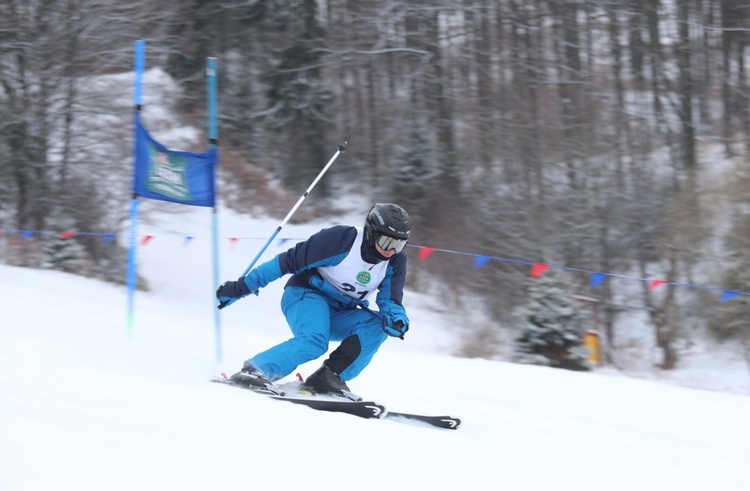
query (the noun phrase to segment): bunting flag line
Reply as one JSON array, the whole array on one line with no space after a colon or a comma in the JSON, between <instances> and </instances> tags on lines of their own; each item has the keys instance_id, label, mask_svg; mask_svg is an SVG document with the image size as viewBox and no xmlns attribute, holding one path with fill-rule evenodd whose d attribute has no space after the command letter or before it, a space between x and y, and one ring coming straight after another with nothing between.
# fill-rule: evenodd
<instances>
[{"instance_id":1,"label":"bunting flag line","mask_svg":"<svg viewBox=\"0 0 750 491\"><path fill-rule=\"evenodd\" d=\"M24 238L29 238L36 235L50 235L62 239L66 239L77 236L98 236L102 237L103 241L107 243L114 239L119 234L111 233L85 232L81 232L69 230L60 232L56 231L38 230L29 230L9 229L0 229L0 237L5 233L8 235L13 234L17 234Z\"/></svg>"},{"instance_id":2,"label":"bunting flag line","mask_svg":"<svg viewBox=\"0 0 750 491\"><path fill-rule=\"evenodd\" d=\"M738 296L750 296L750 292L739 291L684 283L679 283L661 279L653 279L566 267L511 258L483 255L451 250L408 244L407 247L418 249L417 255L419 260L424 260L436 252L469 256L474 258L473 269L479 269L489 262L493 260L530 266L532 277L539 277L550 268L574 272L589 274L589 286L595 288L599 286L610 277L647 282L649 289L653 290L664 284L669 284L673 286L691 288L720 293L720 301L724 302ZM77 236L101 236L105 243L109 243L117 237L125 234L71 231L25 230L5 228L0 228L0 238L4 239L15 233L23 238L29 238L35 235L50 235L65 239ZM232 249L236 251L236 244L241 240L268 240L264 237L224 237L230 241ZM282 238L277 241L277 246L283 246L288 242L306 240L302 238ZM140 241L141 246L147 245L156 237L152 235L143 235ZM188 247L198 237L186 235L183 239L183 246Z\"/></svg>"}]
</instances>

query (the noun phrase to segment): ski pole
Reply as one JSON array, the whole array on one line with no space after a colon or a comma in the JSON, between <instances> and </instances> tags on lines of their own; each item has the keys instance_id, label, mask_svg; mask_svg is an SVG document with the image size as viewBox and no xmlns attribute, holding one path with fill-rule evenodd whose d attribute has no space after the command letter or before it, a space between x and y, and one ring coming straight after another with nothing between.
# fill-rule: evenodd
<instances>
[{"instance_id":1,"label":"ski pole","mask_svg":"<svg viewBox=\"0 0 750 491\"><path fill-rule=\"evenodd\" d=\"M345 152L347 143L346 141L342 145L338 145L336 153L332 157L292 208L276 229L272 235L264 245L241 276L242 279L249 273L255 264L282 229L285 224L290 220L293 215L315 186L327 171L340 154ZM235 298L221 303L217 308L222 309L234 303L237 299Z\"/></svg>"}]
</instances>

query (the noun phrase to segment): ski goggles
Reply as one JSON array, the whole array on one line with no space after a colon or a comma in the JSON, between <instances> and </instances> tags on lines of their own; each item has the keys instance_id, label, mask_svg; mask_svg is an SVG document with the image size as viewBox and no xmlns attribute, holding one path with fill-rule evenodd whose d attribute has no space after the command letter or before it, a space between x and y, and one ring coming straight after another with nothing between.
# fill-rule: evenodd
<instances>
[{"instance_id":1,"label":"ski goggles","mask_svg":"<svg viewBox=\"0 0 750 491\"><path fill-rule=\"evenodd\" d=\"M409 239L399 239L385 235L379 235L376 241L377 245L385 251L391 250L395 250L396 254L402 251Z\"/></svg>"}]
</instances>

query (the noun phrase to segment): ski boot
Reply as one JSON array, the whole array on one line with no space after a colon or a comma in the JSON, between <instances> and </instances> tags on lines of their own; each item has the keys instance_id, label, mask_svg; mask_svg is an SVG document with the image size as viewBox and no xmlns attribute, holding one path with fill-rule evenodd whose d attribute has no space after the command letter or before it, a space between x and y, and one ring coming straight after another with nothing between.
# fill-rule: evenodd
<instances>
[{"instance_id":1,"label":"ski boot","mask_svg":"<svg viewBox=\"0 0 750 491\"><path fill-rule=\"evenodd\" d=\"M234 374L229 379L233 384L261 392L269 393L277 395L284 395L283 391L272 383L263 373L251 364L246 362L240 372Z\"/></svg>"},{"instance_id":2,"label":"ski boot","mask_svg":"<svg viewBox=\"0 0 750 491\"><path fill-rule=\"evenodd\" d=\"M321 367L306 379L302 386L304 388L318 394L327 394L344 397L354 401L361 401L362 398L352 393L346 383L329 367L325 363Z\"/></svg>"}]
</instances>

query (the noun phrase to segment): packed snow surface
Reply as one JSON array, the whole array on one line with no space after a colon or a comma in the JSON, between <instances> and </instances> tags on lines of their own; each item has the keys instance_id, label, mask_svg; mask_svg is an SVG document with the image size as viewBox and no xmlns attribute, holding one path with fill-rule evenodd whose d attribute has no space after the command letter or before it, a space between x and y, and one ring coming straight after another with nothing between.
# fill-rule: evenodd
<instances>
[{"instance_id":1,"label":"packed snow surface","mask_svg":"<svg viewBox=\"0 0 750 491\"><path fill-rule=\"evenodd\" d=\"M456 431L322 412L207 382L215 373L237 371L244 359L290 336L278 306L284 280L273 283L258 296L244 299L221 312L222 339L218 350L215 325L208 211L183 217L155 219L138 230L155 238L139 250L139 274L149 282L150 291L137 293L134 330L126 328L126 288L72 275L0 265L0 491L230 490L447 489L528 490L750 490L750 396L693 389L619 376L576 372L451 356L451 350L467 330L455 330L440 307L442 301L409 291L405 299L413 325L405 340L389 339L363 374L349 383L351 389L396 411L458 415L464 424ZM278 224L275 220L245 220L229 215L221 223L221 237L245 237L239 241L222 240L220 280L237 279ZM304 238L326 224L285 227L283 237ZM298 367L304 377L318 367L318 361ZM272 245L263 260L284 249ZM196 237L186 245L185 236Z\"/></svg>"}]
</instances>

